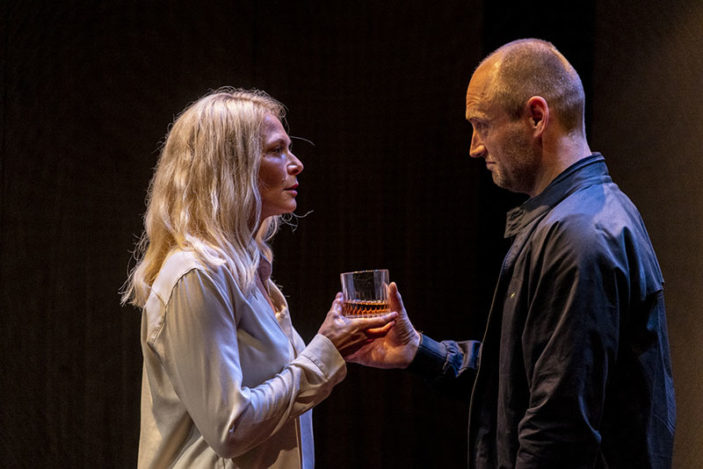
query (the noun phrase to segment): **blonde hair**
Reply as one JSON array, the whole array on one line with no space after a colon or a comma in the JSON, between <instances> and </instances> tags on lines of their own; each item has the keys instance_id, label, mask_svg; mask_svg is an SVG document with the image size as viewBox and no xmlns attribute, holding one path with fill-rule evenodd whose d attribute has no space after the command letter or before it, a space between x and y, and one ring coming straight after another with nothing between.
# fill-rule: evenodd
<instances>
[{"instance_id":1,"label":"blonde hair","mask_svg":"<svg viewBox=\"0 0 703 469\"><path fill-rule=\"evenodd\" d=\"M249 292L253 287L257 268L262 255L272 262L273 254L267 242L278 229L279 217L260 218L262 204L258 187L258 174L263 151L261 129L267 113L283 119L285 112L283 105L262 91L220 88L187 107L177 118L169 131L148 190L144 230L135 250L137 262L122 290L122 301L143 307L149 295L151 287L166 257L174 248L193 251L207 265L225 265L232 272L242 291Z\"/></svg>"}]
</instances>

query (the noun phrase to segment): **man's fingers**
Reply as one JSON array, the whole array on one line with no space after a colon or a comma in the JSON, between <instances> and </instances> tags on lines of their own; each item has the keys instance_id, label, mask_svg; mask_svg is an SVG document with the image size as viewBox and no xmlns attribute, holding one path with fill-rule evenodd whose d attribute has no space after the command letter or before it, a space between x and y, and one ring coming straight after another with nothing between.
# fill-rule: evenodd
<instances>
[{"instance_id":1,"label":"man's fingers","mask_svg":"<svg viewBox=\"0 0 703 469\"><path fill-rule=\"evenodd\" d=\"M391 282L388 292L389 294L389 304L391 311L395 311L401 313L404 309L403 301L397 286L396 282Z\"/></svg>"}]
</instances>

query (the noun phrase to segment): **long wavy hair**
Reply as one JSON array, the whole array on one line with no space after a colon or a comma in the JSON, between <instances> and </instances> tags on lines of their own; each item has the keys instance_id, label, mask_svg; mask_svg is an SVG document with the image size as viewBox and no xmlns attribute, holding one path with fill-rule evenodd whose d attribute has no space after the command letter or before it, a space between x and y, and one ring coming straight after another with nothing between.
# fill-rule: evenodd
<instances>
[{"instance_id":1,"label":"long wavy hair","mask_svg":"<svg viewBox=\"0 0 703 469\"><path fill-rule=\"evenodd\" d=\"M166 137L147 195L147 209L144 219L144 231L135 249L136 264L129 276L122 291L122 300L143 308L149 295L151 287L168 254L175 249L191 250L207 265L227 265L243 291L248 292L254 287L256 271L262 255L272 262L274 256L267 242L279 228L279 217L269 217L262 221L260 217L262 203L258 186L258 176L262 153L262 123L268 113L282 120L286 111L283 105L262 91L230 88L220 88L187 107L176 119Z\"/></svg>"}]
</instances>

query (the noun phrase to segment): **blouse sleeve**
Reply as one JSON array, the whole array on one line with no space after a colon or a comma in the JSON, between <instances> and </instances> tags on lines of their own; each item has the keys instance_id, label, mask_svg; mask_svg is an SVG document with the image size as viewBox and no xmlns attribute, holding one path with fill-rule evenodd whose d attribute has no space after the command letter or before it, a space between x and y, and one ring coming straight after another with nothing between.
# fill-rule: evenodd
<instances>
[{"instance_id":1,"label":"blouse sleeve","mask_svg":"<svg viewBox=\"0 0 703 469\"><path fill-rule=\"evenodd\" d=\"M160 358L173 387L206 442L222 457L232 458L244 453L260 444L280 429L283 424L313 407L327 397L334 385L341 381L347 372L345 362L331 342L324 336L316 335L305 349L276 375L253 387L244 387L239 353L234 306L225 286L203 271L195 269L185 274L175 285L167 304L164 323L160 331L151 338L150 345Z\"/></svg>"}]
</instances>

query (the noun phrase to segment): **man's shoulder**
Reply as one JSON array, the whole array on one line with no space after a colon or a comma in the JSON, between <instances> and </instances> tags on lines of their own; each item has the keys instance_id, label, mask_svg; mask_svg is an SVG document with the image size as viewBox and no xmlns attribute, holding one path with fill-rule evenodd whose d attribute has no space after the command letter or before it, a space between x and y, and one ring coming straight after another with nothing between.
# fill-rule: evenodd
<instances>
[{"instance_id":1,"label":"man's shoulder","mask_svg":"<svg viewBox=\"0 0 703 469\"><path fill-rule=\"evenodd\" d=\"M629 246L636 246L636 251L651 250L650 240L639 212L630 199L613 183L593 185L573 192L552 208L540 222L534 233L534 239L548 249L568 250L572 255L586 259L595 257L624 255Z\"/></svg>"},{"instance_id":2,"label":"man's shoulder","mask_svg":"<svg viewBox=\"0 0 703 469\"><path fill-rule=\"evenodd\" d=\"M576 190L564 198L550 210L543 220L544 226L556 226L564 230L573 231L587 235L618 234L621 230L631 228L642 229L643 225L639 211L627 195L622 192L616 184L612 183L595 184Z\"/></svg>"}]
</instances>

